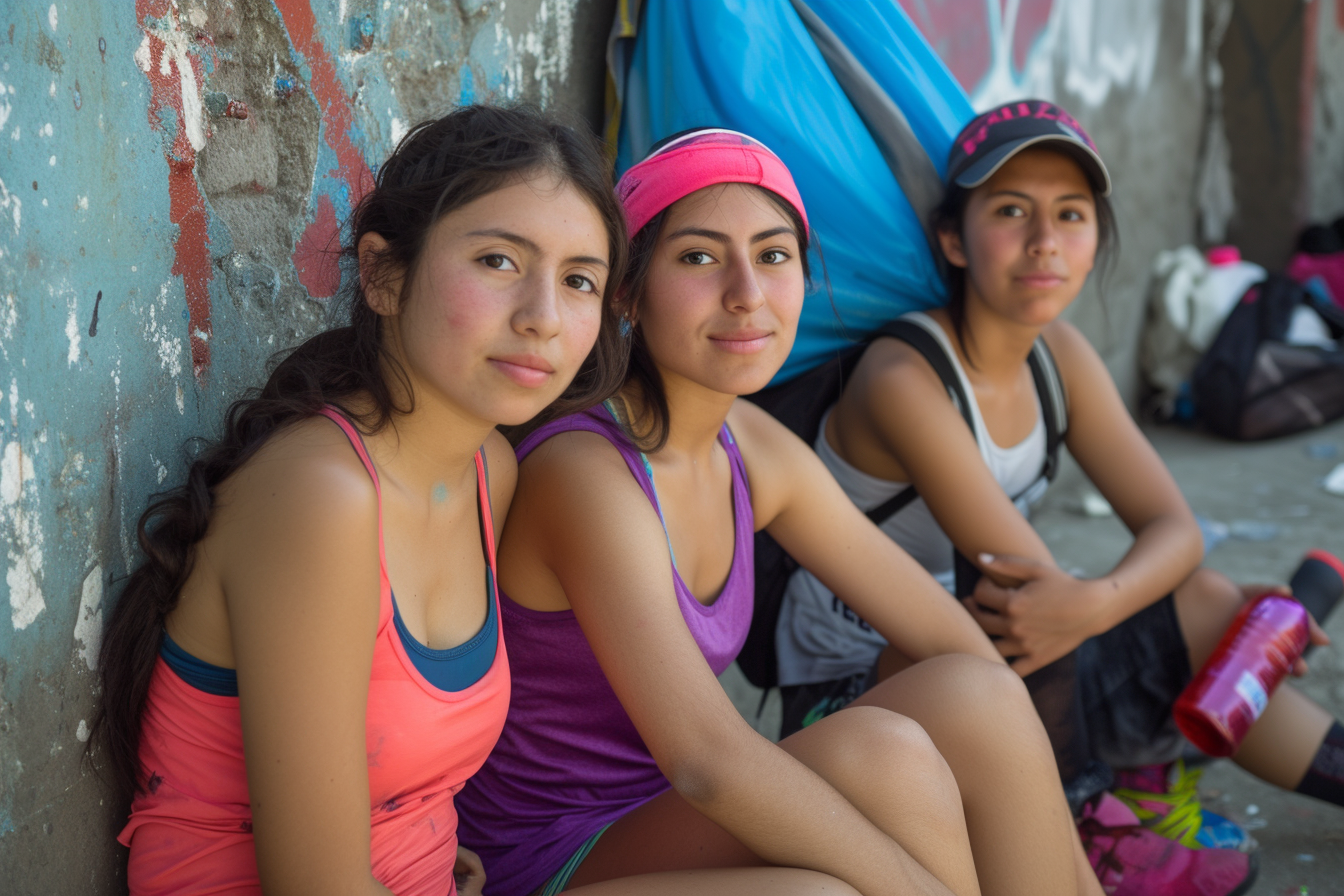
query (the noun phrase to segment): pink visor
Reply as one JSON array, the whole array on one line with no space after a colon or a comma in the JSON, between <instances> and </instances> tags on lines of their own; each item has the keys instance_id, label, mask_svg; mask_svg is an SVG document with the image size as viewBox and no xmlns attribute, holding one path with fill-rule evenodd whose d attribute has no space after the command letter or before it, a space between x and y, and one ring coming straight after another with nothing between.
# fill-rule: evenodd
<instances>
[{"instance_id":1,"label":"pink visor","mask_svg":"<svg viewBox=\"0 0 1344 896\"><path fill-rule=\"evenodd\" d=\"M708 186L726 183L743 183L759 186L775 193L792 205L802 219L805 231L809 226L803 202L791 175L782 161L760 142L740 132L724 129L699 129L671 139L642 161L628 169L618 182L616 192L624 208L631 237L638 233L651 219L680 199Z\"/></svg>"}]
</instances>

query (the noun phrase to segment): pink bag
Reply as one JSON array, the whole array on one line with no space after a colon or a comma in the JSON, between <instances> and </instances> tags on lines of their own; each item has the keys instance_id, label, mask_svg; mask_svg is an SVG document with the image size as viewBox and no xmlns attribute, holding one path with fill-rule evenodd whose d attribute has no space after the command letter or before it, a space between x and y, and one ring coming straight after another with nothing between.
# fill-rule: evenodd
<instances>
[{"instance_id":1,"label":"pink bag","mask_svg":"<svg viewBox=\"0 0 1344 896\"><path fill-rule=\"evenodd\" d=\"M1344 309L1344 251L1324 254L1313 254L1299 251L1290 259L1285 272L1292 279L1305 285L1314 279L1319 280L1336 304Z\"/></svg>"}]
</instances>

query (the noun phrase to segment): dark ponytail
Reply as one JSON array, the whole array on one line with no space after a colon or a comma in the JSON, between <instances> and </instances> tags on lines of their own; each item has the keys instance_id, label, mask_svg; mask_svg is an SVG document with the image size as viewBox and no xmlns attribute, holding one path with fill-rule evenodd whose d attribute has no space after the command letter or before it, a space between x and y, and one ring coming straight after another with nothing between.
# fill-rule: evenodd
<instances>
[{"instance_id":1,"label":"dark ponytail","mask_svg":"<svg viewBox=\"0 0 1344 896\"><path fill-rule=\"evenodd\" d=\"M376 432L415 406L408 379L381 344L380 318L367 304L357 276L343 294L348 325L313 336L280 361L262 388L229 406L219 441L205 444L191 462L185 483L154 498L136 528L143 559L131 574L109 616L98 666L102 687L89 744L103 747L114 784L125 796L137 792L144 783L139 757L141 719L160 645L165 617L173 610L193 567L195 548L208 531L216 488L247 462L274 433L333 404L366 432ZM361 237L377 232L388 245L366 276L396 278L409 285L432 226L444 215L521 178L547 171L577 189L592 205L607 227L610 268L597 342L572 385L544 414L550 418L594 405L614 393L622 383L627 353L613 299L624 271L627 252L624 222L601 147L592 136L527 106L508 108L470 106L412 128L380 170L374 188L360 200L351 218L344 254L356 259ZM388 374L402 381L396 393L389 387Z\"/></svg>"}]
</instances>

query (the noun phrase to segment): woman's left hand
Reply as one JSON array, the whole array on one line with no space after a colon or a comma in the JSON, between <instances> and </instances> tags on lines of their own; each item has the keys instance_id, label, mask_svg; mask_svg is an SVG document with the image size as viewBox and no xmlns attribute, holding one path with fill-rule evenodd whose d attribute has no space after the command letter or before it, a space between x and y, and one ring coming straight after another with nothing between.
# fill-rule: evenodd
<instances>
[{"instance_id":1,"label":"woman's left hand","mask_svg":"<svg viewBox=\"0 0 1344 896\"><path fill-rule=\"evenodd\" d=\"M481 896L486 878L482 862L478 855L459 844L454 869L458 896Z\"/></svg>"},{"instance_id":2,"label":"woman's left hand","mask_svg":"<svg viewBox=\"0 0 1344 896\"><path fill-rule=\"evenodd\" d=\"M977 623L990 635L1001 655L1011 659L1011 667L1024 677L1068 654L1093 634L1098 605L1091 595L1089 583L1075 578L1054 565L1016 556L981 554L979 565L988 574L981 578L971 597L962 601ZM1018 582L1010 587L997 584L995 578Z\"/></svg>"}]
</instances>

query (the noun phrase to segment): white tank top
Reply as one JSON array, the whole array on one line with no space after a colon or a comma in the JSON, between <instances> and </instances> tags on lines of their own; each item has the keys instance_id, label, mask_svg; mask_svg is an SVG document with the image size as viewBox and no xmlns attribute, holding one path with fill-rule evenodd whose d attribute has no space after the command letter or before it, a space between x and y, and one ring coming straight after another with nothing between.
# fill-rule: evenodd
<instances>
[{"instance_id":1,"label":"white tank top","mask_svg":"<svg viewBox=\"0 0 1344 896\"><path fill-rule=\"evenodd\" d=\"M776 632L780 684L785 686L828 681L868 671L888 643L806 569L794 573L785 590ZM1025 515L1049 485L1041 474L1046 455L1046 432L1039 394L1036 398L1036 423L1026 439L1006 449L995 444L989 436L972 387L943 328L925 314L917 312L904 316L928 329L946 353L971 404L981 456L993 477ZM954 587L953 546L920 496L883 522L879 527L951 593ZM814 449L849 498L865 513L910 487L908 483L885 480L859 470L841 458L825 437L830 410L824 414Z\"/></svg>"}]
</instances>

